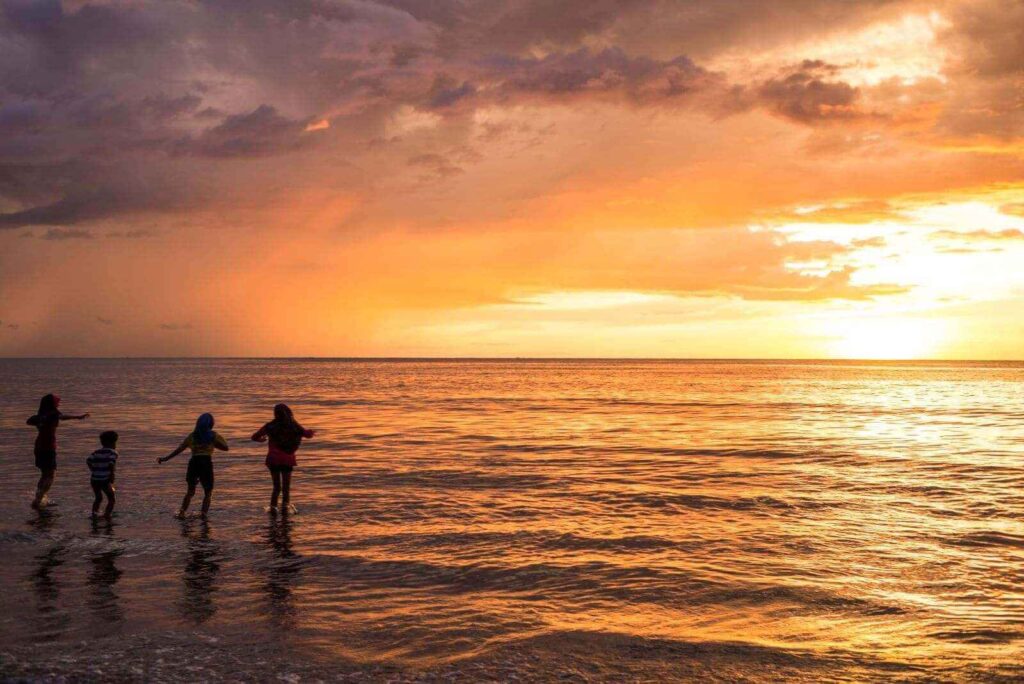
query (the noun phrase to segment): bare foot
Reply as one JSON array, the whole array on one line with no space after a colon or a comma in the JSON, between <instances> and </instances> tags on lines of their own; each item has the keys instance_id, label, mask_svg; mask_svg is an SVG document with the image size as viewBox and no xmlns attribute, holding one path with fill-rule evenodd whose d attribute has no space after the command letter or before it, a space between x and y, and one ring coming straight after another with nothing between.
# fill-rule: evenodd
<instances>
[{"instance_id":1,"label":"bare foot","mask_svg":"<svg viewBox=\"0 0 1024 684\"><path fill-rule=\"evenodd\" d=\"M186 517L186 511L184 510L180 510L175 514L175 518L179 519L180 520L184 520Z\"/></svg>"}]
</instances>

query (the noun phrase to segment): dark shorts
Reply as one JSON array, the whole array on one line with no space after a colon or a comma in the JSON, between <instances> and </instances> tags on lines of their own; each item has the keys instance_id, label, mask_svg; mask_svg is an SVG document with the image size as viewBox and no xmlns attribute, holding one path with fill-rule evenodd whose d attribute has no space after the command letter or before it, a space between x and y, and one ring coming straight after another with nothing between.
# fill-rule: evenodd
<instances>
[{"instance_id":1,"label":"dark shorts","mask_svg":"<svg viewBox=\"0 0 1024 684\"><path fill-rule=\"evenodd\" d=\"M186 481L190 487L194 487L197 483L201 483L204 490L209 491L214 488L214 476L212 458L201 456L193 456L189 461L186 474Z\"/></svg>"},{"instance_id":2,"label":"dark shorts","mask_svg":"<svg viewBox=\"0 0 1024 684\"><path fill-rule=\"evenodd\" d=\"M98 497L102 493L106 493L109 497L111 493L110 488L111 484L109 480L105 480L99 481L95 480L91 480L91 485L94 492Z\"/></svg>"},{"instance_id":3,"label":"dark shorts","mask_svg":"<svg viewBox=\"0 0 1024 684\"><path fill-rule=\"evenodd\" d=\"M35 452L35 466L43 472L52 471L56 469L56 451L52 449L46 450L37 450Z\"/></svg>"},{"instance_id":4,"label":"dark shorts","mask_svg":"<svg viewBox=\"0 0 1024 684\"><path fill-rule=\"evenodd\" d=\"M271 473L292 473L294 466L288 465L267 465L268 469Z\"/></svg>"}]
</instances>

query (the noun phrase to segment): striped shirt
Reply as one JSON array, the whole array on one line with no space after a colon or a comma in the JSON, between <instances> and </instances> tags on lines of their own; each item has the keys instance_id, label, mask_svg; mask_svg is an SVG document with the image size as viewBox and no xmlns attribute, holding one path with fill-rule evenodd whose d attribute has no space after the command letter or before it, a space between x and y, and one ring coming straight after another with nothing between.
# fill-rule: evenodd
<instances>
[{"instance_id":1,"label":"striped shirt","mask_svg":"<svg viewBox=\"0 0 1024 684\"><path fill-rule=\"evenodd\" d=\"M116 462L118 455L116 450L104 447L93 452L87 459L87 464L91 471L91 481L105 482L110 479L113 467Z\"/></svg>"}]
</instances>

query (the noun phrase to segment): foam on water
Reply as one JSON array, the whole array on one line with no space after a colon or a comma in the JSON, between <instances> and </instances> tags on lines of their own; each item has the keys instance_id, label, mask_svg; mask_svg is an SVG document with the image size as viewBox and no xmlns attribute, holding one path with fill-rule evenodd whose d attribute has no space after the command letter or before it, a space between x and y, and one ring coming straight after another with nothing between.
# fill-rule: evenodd
<instances>
[{"instance_id":1,"label":"foam on water","mask_svg":"<svg viewBox=\"0 0 1024 684\"><path fill-rule=\"evenodd\" d=\"M1017 678L1024 635L1024 367L1014 364L836 364L633 362L424 362L186 360L46 361L0 361L0 485L13 494L0 501L0 671L13 675L143 679L507 679L512 676L575 679L712 679ZM210 520L172 518L183 492L186 455L159 467L154 458L172 450L204 410L212 411L232 450L215 456L217 483ZM280 400L318 435L303 447L295 477L296 513L270 516L263 446L246 441ZM61 393L69 411L89 410L90 421L62 425L54 504L40 514L27 509L35 477L26 418L49 390ZM89 520L90 492L84 461L101 429L121 432L117 513L112 521Z\"/></svg>"}]
</instances>

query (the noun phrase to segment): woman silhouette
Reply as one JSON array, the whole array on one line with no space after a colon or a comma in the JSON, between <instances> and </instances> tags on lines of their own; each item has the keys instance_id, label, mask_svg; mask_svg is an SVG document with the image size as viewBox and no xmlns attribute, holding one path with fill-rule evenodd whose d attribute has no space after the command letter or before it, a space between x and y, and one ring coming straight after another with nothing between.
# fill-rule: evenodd
<instances>
[{"instance_id":1,"label":"woman silhouette","mask_svg":"<svg viewBox=\"0 0 1024 684\"><path fill-rule=\"evenodd\" d=\"M291 410L287 405L281 403L274 406L274 419L267 423L252 435L252 440L260 442L269 441L266 463L271 475L273 486L270 505L270 513L276 513L280 494L282 514L289 511L291 475L296 463L296 453L303 439L314 437L314 432L303 427L295 419Z\"/></svg>"}]
</instances>

